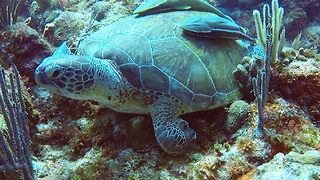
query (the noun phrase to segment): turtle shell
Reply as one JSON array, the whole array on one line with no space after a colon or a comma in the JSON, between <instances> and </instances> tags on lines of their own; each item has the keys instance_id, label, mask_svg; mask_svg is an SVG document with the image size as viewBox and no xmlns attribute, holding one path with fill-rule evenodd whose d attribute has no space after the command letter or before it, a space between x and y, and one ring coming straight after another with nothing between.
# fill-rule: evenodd
<instances>
[{"instance_id":1,"label":"turtle shell","mask_svg":"<svg viewBox=\"0 0 320 180\"><path fill-rule=\"evenodd\" d=\"M163 93L173 96L186 106L189 112L215 108L233 102L241 97L238 84L233 76L232 72L248 52L247 47L243 45L240 41L229 39L209 38L196 36L185 32L178 25L188 18L198 16L212 14L208 12L190 11L175 11L145 16L131 16L118 21L108 26L104 27L83 40L79 45L78 50L79 54L92 56L103 59L111 59L118 65L120 70L128 81L135 87L139 89ZM213 18L217 15L212 13Z\"/></svg>"}]
</instances>

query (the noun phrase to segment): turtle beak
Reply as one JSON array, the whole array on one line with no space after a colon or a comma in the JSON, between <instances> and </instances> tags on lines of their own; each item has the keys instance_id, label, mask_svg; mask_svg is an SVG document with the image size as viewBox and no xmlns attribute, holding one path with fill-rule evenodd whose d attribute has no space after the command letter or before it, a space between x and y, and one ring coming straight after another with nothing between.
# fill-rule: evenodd
<instances>
[{"instance_id":1,"label":"turtle beak","mask_svg":"<svg viewBox=\"0 0 320 180\"><path fill-rule=\"evenodd\" d=\"M35 74L35 79L36 83L42 86L47 86L51 84L52 84L52 80L51 80L45 75L45 71L47 66L47 63L42 63L35 69L34 76Z\"/></svg>"},{"instance_id":2,"label":"turtle beak","mask_svg":"<svg viewBox=\"0 0 320 180\"><path fill-rule=\"evenodd\" d=\"M37 67L34 73L35 77L35 80L37 84L42 85L49 84L50 82L50 80L45 76L44 71L44 67L42 67L41 65Z\"/></svg>"},{"instance_id":3,"label":"turtle beak","mask_svg":"<svg viewBox=\"0 0 320 180\"><path fill-rule=\"evenodd\" d=\"M59 57L53 57L51 56L44 59L43 60L38 66L35 70L34 72L35 78L36 83L42 86L46 87L46 88L46 89L50 90L55 86L53 81L51 80L53 79L48 78L45 73L46 72L46 68L54 63ZM49 87L50 85L50 89L47 88L47 87Z\"/></svg>"},{"instance_id":4,"label":"turtle beak","mask_svg":"<svg viewBox=\"0 0 320 180\"><path fill-rule=\"evenodd\" d=\"M35 70L34 73L35 79L36 83L42 86L48 85L48 84L52 83L50 79L45 75L45 69L48 65L49 64L47 59L49 58L45 58L38 66Z\"/></svg>"}]
</instances>

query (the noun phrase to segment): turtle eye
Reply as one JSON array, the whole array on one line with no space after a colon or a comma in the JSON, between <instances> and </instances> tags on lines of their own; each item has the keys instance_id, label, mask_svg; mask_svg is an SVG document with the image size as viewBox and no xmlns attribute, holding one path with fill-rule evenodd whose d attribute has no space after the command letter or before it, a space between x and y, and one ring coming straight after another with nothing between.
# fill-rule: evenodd
<instances>
[{"instance_id":1,"label":"turtle eye","mask_svg":"<svg viewBox=\"0 0 320 180\"><path fill-rule=\"evenodd\" d=\"M65 70L65 68L60 67L56 66L52 67L53 66L48 66L45 70L45 74L48 78L52 79L56 79L60 78L63 74Z\"/></svg>"}]
</instances>

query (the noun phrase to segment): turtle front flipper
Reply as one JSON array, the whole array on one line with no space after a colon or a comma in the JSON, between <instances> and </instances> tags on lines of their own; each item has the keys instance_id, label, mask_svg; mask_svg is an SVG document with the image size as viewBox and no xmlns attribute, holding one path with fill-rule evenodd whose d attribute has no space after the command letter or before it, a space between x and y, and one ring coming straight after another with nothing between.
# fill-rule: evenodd
<instances>
[{"instance_id":1,"label":"turtle front flipper","mask_svg":"<svg viewBox=\"0 0 320 180\"><path fill-rule=\"evenodd\" d=\"M196 138L196 134L194 130L189 128L189 124L184 120L180 118L177 118L177 112L178 108L177 108L176 104L165 101L159 100L150 106L149 105L149 110L152 117L155 134L156 139L161 148L167 153L171 155L178 155L186 151L191 142L193 142Z\"/></svg>"}]
</instances>

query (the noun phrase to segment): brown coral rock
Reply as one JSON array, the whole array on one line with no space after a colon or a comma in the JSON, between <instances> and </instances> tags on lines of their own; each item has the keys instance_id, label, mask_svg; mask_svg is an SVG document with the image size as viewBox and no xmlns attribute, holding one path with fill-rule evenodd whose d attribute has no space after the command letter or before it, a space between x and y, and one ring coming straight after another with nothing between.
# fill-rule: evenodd
<instances>
[{"instance_id":1,"label":"brown coral rock","mask_svg":"<svg viewBox=\"0 0 320 180\"><path fill-rule=\"evenodd\" d=\"M287 66L283 68L281 72L275 76L273 81L276 85L277 89L284 97L292 100L296 102L303 107L308 107L317 104L320 100L320 63L312 58L307 61L295 61L291 63Z\"/></svg>"}]
</instances>

